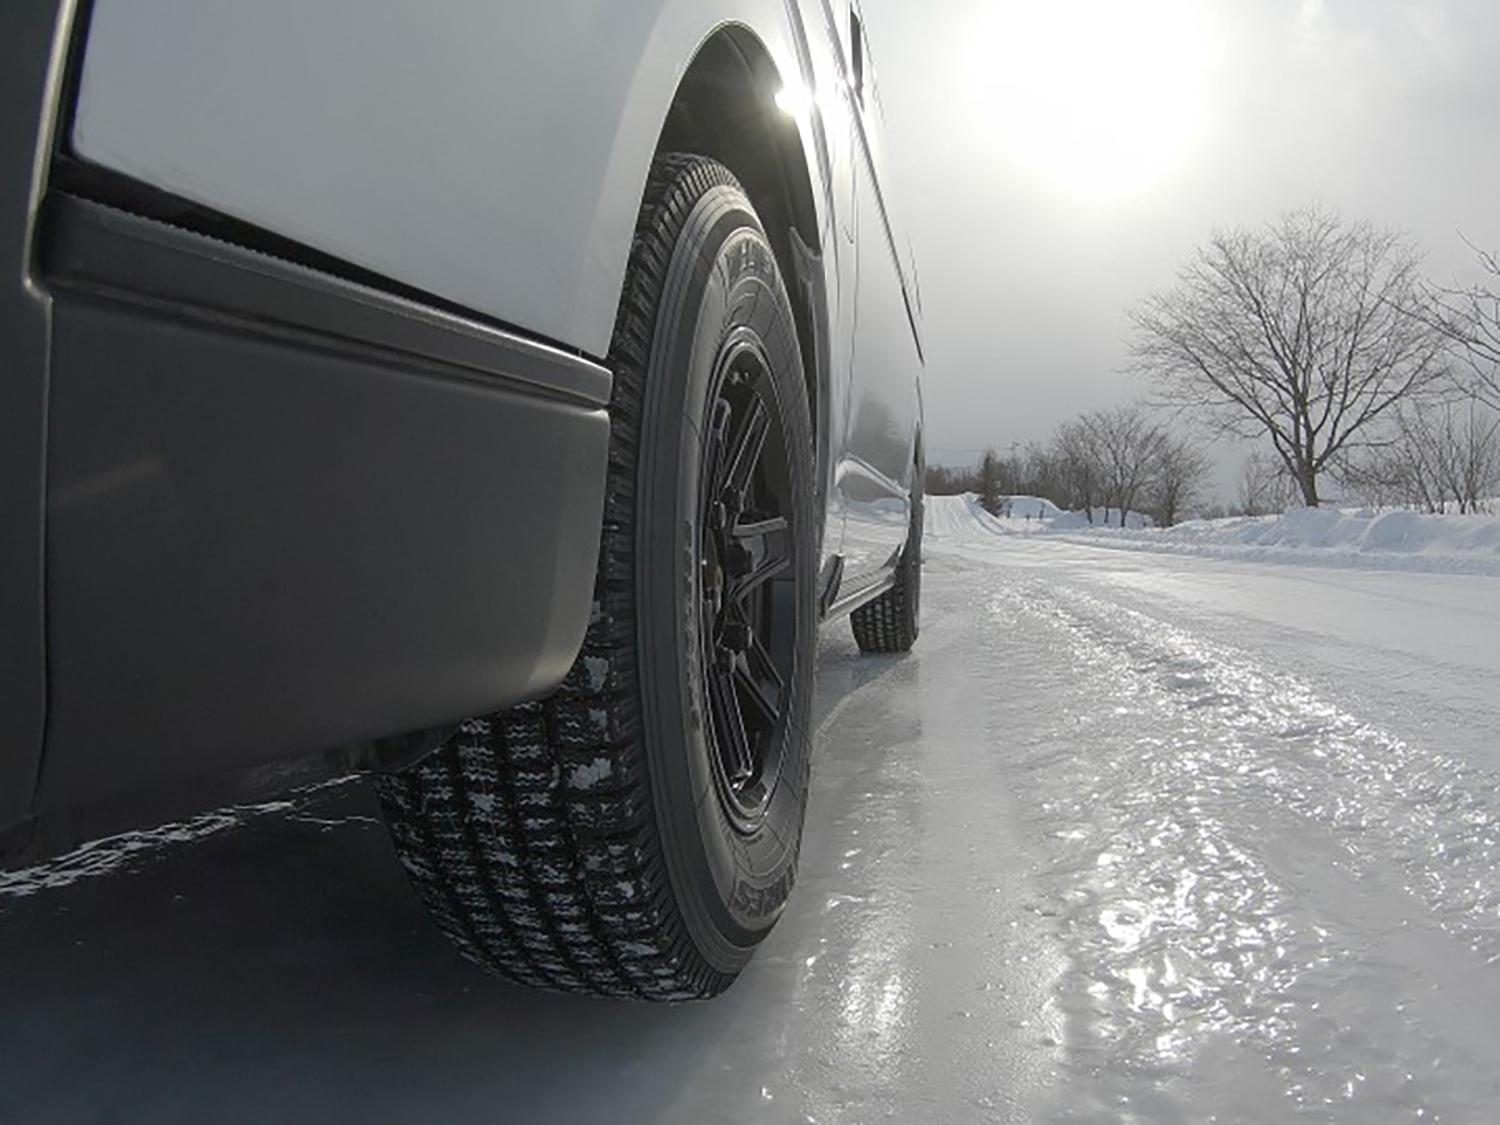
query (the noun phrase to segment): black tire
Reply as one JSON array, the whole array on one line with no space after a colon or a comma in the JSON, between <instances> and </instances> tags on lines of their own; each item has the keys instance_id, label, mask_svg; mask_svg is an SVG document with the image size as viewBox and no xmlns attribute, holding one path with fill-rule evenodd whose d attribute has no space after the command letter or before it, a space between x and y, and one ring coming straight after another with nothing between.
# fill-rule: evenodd
<instances>
[{"instance_id":1,"label":"black tire","mask_svg":"<svg viewBox=\"0 0 1500 1125\"><path fill-rule=\"evenodd\" d=\"M851 616L852 631L858 647L864 653L902 653L910 651L918 637L920 626L921 552L924 523L923 489L919 470L912 495L911 526L898 568L894 585L875 599L854 611Z\"/></svg>"},{"instance_id":2,"label":"black tire","mask_svg":"<svg viewBox=\"0 0 1500 1125\"><path fill-rule=\"evenodd\" d=\"M613 339L610 464L593 614L582 651L563 684L550 698L466 722L436 754L379 784L385 814L402 861L437 922L468 958L513 980L555 989L652 1000L681 1000L713 996L731 983L781 913L793 883L807 797L817 569L812 429L793 315L771 248L748 199L727 169L699 156L666 154L653 164L638 223Z\"/></svg>"}]
</instances>

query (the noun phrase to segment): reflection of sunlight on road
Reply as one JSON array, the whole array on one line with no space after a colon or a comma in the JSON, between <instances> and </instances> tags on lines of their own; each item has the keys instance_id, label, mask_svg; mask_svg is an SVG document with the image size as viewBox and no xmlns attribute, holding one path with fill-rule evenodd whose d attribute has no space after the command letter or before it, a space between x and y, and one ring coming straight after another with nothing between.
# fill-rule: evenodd
<instances>
[{"instance_id":1,"label":"reflection of sunlight on road","mask_svg":"<svg viewBox=\"0 0 1500 1125\"><path fill-rule=\"evenodd\" d=\"M892 932L872 933L866 949L856 950L845 985L842 1008L841 1035L848 1046L888 1058L903 1035L904 1014L908 992L900 962L905 949Z\"/></svg>"},{"instance_id":2,"label":"reflection of sunlight on road","mask_svg":"<svg viewBox=\"0 0 1500 1125\"><path fill-rule=\"evenodd\" d=\"M1484 957L1500 957L1498 834L1474 769L1424 753L1348 715L1303 684L1151 618L1061 584L1023 579L995 587L990 610L1061 650L1074 673L1075 706L1059 706L1056 737L1043 744L1087 747L1087 754L1037 756L1029 766L1056 862L1045 878L1063 904L1058 927L1070 960L1058 983L1072 1065L1095 1079L1101 1108L1146 1089L1156 1095L1209 1069L1248 1112L1267 1113L1266 1095L1284 1098L1288 1112L1343 1105L1424 1108L1442 1082L1428 1028L1403 1013L1417 998L1394 1000L1405 985L1380 976L1390 970L1357 952L1408 925L1417 899L1426 901L1441 929ZM1361 921L1364 927L1338 934L1325 920L1332 902L1338 922ZM1402 1057L1402 1073L1381 1073L1372 1059ZM1394 856L1401 873L1394 884L1379 863ZM1344 1020L1324 1014L1336 1004Z\"/></svg>"},{"instance_id":3,"label":"reflection of sunlight on road","mask_svg":"<svg viewBox=\"0 0 1500 1125\"><path fill-rule=\"evenodd\" d=\"M1099 917L1100 924L1121 952L1128 952L1136 949L1151 930L1151 919L1146 916L1148 909L1143 903L1126 901L1101 911Z\"/></svg>"},{"instance_id":4,"label":"reflection of sunlight on road","mask_svg":"<svg viewBox=\"0 0 1500 1125\"><path fill-rule=\"evenodd\" d=\"M901 1063L912 1037L911 1012L915 934L912 902L897 891L909 878L904 868L916 850L917 829L908 821L909 806L869 794L856 824L846 824L846 842L855 845L862 836L880 844L867 852L857 845L835 850L830 859L843 889L828 897L824 909L835 937L835 952L819 965L826 1002L835 1005L838 1016L829 1027L831 1055L841 1084L853 1090L881 1091L897 1080ZM907 762L888 762L878 778L882 792L898 792L914 784Z\"/></svg>"},{"instance_id":5,"label":"reflection of sunlight on road","mask_svg":"<svg viewBox=\"0 0 1500 1125\"><path fill-rule=\"evenodd\" d=\"M800 921L785 921L773 944L790 929L801 932L803 949L796 961L792 997L794 1008L803 1014L806 1044L789 1050L780 1105L802 1106L790 1120L832 1121L879 1116L871 1106L899 1106L906 1095L899 1078L913 1038L912 1007L917 987L913 977L915 909L907 892L922 831L912 794L919 788L908 761L898 750L920 735L914 718L902 715L893 722L888 700L909 692L915 657L861 657L848 640L836 644L825 639L819 654L818 706L814 717L815 775L823 789L841 794L834 809L813 801L794 903L801 902Z\"/></svg>"}]
</instances>

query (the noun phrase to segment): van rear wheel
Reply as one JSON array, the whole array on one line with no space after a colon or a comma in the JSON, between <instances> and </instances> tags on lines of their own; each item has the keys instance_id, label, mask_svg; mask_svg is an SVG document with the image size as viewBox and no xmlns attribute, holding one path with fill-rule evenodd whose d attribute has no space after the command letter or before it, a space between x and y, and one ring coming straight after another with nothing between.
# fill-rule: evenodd
<instances>
[{"instance_id":1,"label":"van rear wheel","mask_svg":"<svg viewBox=\"0 0 1500 1125\"><path fill-rule=\"evenodd\" d=\"M923 489L920 470L914 477L908 538L899 561L893 585L879 596L853 612L850 624L858 647L864 653L905 653L913 647L920 630L921 555L924 520Z\"/></svg>"},{"instance_id":2,"label":"van rear wheel","mask_svg":"<svg viewBox=\"0 0 1500 1125\"><path fill-rule=\"evenodd\" d=\"M779 917L793 884L808 791L809 733L816 623L813 437L793 316L772 249L749 200L728 170L703 157L673 154L655 161L641 210L612 343L611 453L593 613L582 650L562 686L550 698L468 720L435 754L379 783L385 815L402 862L438 924L468 958L506 977L536 986L650 1000L678 1000L713 996L731 983Z\"/></svg>"}]
</instances>

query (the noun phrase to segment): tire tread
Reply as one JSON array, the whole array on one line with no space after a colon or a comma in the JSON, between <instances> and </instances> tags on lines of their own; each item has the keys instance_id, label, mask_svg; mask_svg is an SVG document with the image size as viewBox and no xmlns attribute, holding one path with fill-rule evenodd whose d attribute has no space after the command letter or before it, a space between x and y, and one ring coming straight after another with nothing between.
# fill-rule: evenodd
<instances>
[{"instance_id":1,"label":"tire tread","mask_svg":"<svg viewBox=\"0 0 1500 1125\"><path fill-rule=\"evenodd\" d=\"M851 629L861 652L891 654L910 652L918 636L920 622L917 611L920 595L923 512L922 496L919 490L914 498L912 523L894 583L889 589L851 613Z\"/></svg>"},{"instance_id":2,"label":"tire tread","mask_svg":"<svg viewBox=\"0 0 1500 1125\"><path fill-rule=\"evenodd\" d=\"M735 979L707 963L692 943L673 897L657 831L644 745L635 650L637 605L634 579L636 468L646 378L657 310L677 238L696 200L713 186L738 184L723 166L699 156L667 153L653 163L637 226L611 348L614 387L610 404L611 442L600 553L591 619L580 654L560 688L547 699L466 721L440 749L408 771L379 779L380 795L402 863L438 924L468 960L520 983L565 991L669 1001L709 997Z\"/></svg>"}]
</instances>

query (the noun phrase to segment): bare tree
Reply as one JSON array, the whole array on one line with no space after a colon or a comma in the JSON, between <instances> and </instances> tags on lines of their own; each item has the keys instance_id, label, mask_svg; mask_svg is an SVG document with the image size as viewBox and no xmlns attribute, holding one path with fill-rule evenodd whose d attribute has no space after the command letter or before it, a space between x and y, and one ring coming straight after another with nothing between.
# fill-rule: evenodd
<instances>
[{"instance_id":1,"label":"bare tree","mask_svg":"<svg viewBox=\"0 0 1500 1125\"><path fill-rule=\"evenodd\" d=\"M1397 416L1396 464L1403 470L1403 481L1407 486L1409 503L1422 506L1429 512L1443 513L1452 505L1461 513L1477 510L1495 479L1496 420L1481 414L1479 402L1472 398L1465 404L1448 403L1426 410L1404 409Z\"/></svg>"},{"instance_id":2,"label":"bare tree","mask_svg":"<svg viewBox=\"0 0 1500 1125\"><path fill-rule=\"evenodd\" d=\"M1382 506L1398 504L1441 514L1454 509L1460 513L1481 511L1492 492L1500 486L1500 416L1473 393L1462 399L1401 407L1396 413L1388 441L1345 459L1337 469L1346 486L1367 502Z\"/></svg>"},{"instance_id":3,"label":"bare tree","mask_svg":"<svg viewBox=\"0 0 1500 1125\"><path fill-rule=\"evenodd\" d=\"M1100 498L1102 487L1101 458L1094 431L1080 418L1061 424L1054 437L1053 444L1059 480L1063 494L1059 501L1063 507L1083 511L1089 523L1093 522L1096 503Z\"/></svg>"},{"instance_id":4,"label":"bare tree","mask_svg":"<svg viewBox=\"0 0 1500 1125\"><path fill-rule=\"evenodd\" d=\"M1394 440L1388 443L1368 446L1348 453L1335 465L1335 472L1346 491L1364 503L1377 507L1407 506L1422 503L1422 480L1409 458L1409 451Z\"/></svg>"},{"instance_id":5,"label":"bare tree","mask_svg":"<svg viewBox=\"0 0 1500 1125\"><path fill-rule=\"evenodd\" d=\"M1435 290L1434 307L1436 326L1455 346L1467 369L1469 390L1491 408L1500 409L1500 255L1474 247L1480 268L1489 278L1488 283L1477 283L1461 288Z\"/></svg>"},{"instance_id":6,"label":"bare tree","mask_svg":"<svg viewBox=\"0 0 1500 1125\"><path fill-rule=\"evenodd\" d=\"M1392 455L1388 462L1400 475L1399 479L1405 487L1407 504L1420 507L1431 513L1443 513L1447 508L1447 502L1452 495L1453 472L1451 466L1454 459L1451 406L1442 412L1446 417L1433 417L1438 412L1404 409L1397 412L1395 424L1397 437L1390 450Z\"/></svg>"},{"instance_id":7,"label":"bare tree","mask_svg":"<svg viewBox=\"0 0 1500 1125\"><path fill-rule=\"evenodd\" d=\"M925 469L925 493L929 495L952 495L977 490L977 480L975 469L957 469L939 465L928 464Z\"/></svg>"},{"instance_id":8,"label":"bare tree","mask_svg":"<svg viewBox=\"0 0 1500 1125\"><path fill-rule=\"evenodd\" d=\"M1170 527L1180 520L1185 510L1200 497L1207 479L1211 463L1203 451L1189 439L1175 435L1164 435L1157 450L1151 482L1148 490L1150 514L1159 526Z\"/></svg>"},{"instance_id":9,"label":"bare tree","mask_svg":"<svg viewBox=\"0 0 1500 1125\"><path fill-rule=\"evenodd\" d=\"M1445 338L1434 328L1418 273L1419 257L1405 236L1361 223L1346 223L1330 211L1312 208L1291 212L1262 231L1225 230L1196 252L1172 289L1152 296L1131 312L1136 330L1132 346L1136 368L1152 376L1168 400L1197 409L1226 432L1244 437L1266 435L1309 506L1319 503L1318 476L1398 402L1421 391L1443 374Z\"/></svg>"},{"instance_id":10,"label":"bare tree","mask_svg":"<svg viewBox=\"0 0 1500 1125\"><path fill-rule=\"evenodd\" d=\"M1453 490L1458 498L1460 510L1475 513L1485 510L1491 497L1500 486L1500 417L1475 396L1462 408L1456 426L1449 415L1449 431L1453 436Z\"/></svg>"},{"instance_id":11,"label":"bare tree","mask_svg":"<svg viewBox=\"0 0 1500 1125\"><path fill-rule=\"evenodd\" d=\"M1049 499L1060 505L1066 505L1066 487L1063 481L1063 467L1057 451L1052 444L1044 445L1033 442L1026 445L1021 460L1021 472L1017 492Z\"/></svg>"},{"instance_id":12,"label":"bare tree","mask_svg":"<svg viewBox=\"0 0 1500 1125\"><path fill-rule=\"evenodd\" d=\"M1108 520L1108 508L1112 506L1118 510L1119 525L1124 528L1128 511L1138 510L1138 502L1152 476L1165 435L1161 426L1150 419L1144 409L1137 404L1092 412L1081 416L1079 423L1090 436L1089 444L1097 463Z\"/></svg>"},{"instance_id":13,"label":"bare tree","mask_svg":"<svg viewBox=\"0 0 1500 1125\"><path fill-rule=\"evenodd\" d=\"M1002 491L1002 467L1000 459L995 450L991 449L984 453L975 475L976 482L975 489L979 503L990 515L997 516L1001 513L1005 498Z\"/></svg>"},{"instance_id":14,"label":"bare tree","mask_svg":"<svg viewBox=\"0 0 1500 1125\"><path fill-rule=\"evenodd\" d=\"M1253 516L1281 513L1293 503L1299 492L1284 463L1279 457L1266 454L1263 450L1255 450L1247 458L1241 475L1238 498L1238 514Z\"/></svg>"}]
</instances>

